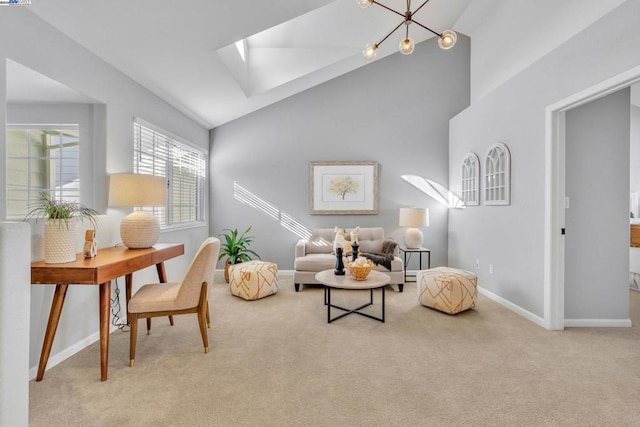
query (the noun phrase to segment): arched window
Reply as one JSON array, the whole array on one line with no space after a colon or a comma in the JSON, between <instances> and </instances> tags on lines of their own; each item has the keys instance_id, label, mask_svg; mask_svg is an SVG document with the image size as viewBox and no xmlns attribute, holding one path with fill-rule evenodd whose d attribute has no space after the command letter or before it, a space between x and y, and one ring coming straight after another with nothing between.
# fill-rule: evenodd
<instances>
[{"instance_id":1,"label":"arched window","mask_svg":"<svg viewBox=\"0 0 640 427\"><path fill-rule=\"evenodd\" d=\"M474 153L468 153L463 161L461 173L461 196L462 200L466 206L475 206L479 205L479 190L480 170L479 157Z\"/></svg>"},{"instance_id":2,"label":"arched window","mask_svg":"<svg viewBox=\"0 0 640 427\"><path fill-rule=\"evenodd\" d=\"M490 148L485 159L485 180L484 184L485 192L485 201L486 205L506 205L510 204L510 153L508 148L505 144L497 143Z\"/></svg>"}]
</instances>

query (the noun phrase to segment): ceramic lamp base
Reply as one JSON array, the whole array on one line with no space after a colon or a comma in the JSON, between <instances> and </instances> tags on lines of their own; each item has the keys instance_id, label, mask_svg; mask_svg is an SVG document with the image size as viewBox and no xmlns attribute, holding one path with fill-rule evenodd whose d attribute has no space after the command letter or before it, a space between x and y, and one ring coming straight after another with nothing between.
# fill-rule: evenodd
<instances>
[{"instance_id":1,"label":"ceramic lamp base","mask_svg":"<svg viewBox=\"0 0 640 427\"><path fill-rule=\"evenodd\" d=\"M406 248L411 249L416 249L421 247L423 242L423 233L417 228L407 228L404 234L404 243Z\"/></svg>"},{"instance_id":2,"label":"ceramic lamp base","mask_svg":"<svg viewBox=\"0 0 640 427\"><path fill-rule=\"evenodd\" d=\"M151 212L139 210L131 213L122 221L120 228L120 232L122 243L129 248L135 249L152 247L157 241L159 237L160 227L158 219Z\"/></svg>"}]
</instances>

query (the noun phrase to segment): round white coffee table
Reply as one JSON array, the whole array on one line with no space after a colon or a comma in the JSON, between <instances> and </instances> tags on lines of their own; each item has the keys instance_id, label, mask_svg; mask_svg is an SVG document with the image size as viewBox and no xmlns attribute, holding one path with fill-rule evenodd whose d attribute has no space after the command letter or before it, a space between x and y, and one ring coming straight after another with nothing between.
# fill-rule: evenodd
<instances>
[{"instance_id":1,"label":"round white coffee table","mask_svg":"<svg viewBox=\"0 0 640 427\"><path fill-rule=\"evenodd\" d=\"M348 273L344 275L335 275L333 270L325 270L316 274L315 279L324 285L324 291L325 305L327 305L327 322L330 323L346 316L350 314L355 313L385 323L385 285L390 282L390 277L386 274L376 271L371 271L365 281L359 281L352 279ZM370 289L370 298L369 302L354 309L349 309L331 304L331 289L358 290ZM373 304L373 289L381 289L382 297L381 311L382 317L376 317L360 311L360 310ZM331 318L331 308L335 308L346 312L336 317Z\"/></svg>"}]
</instances>

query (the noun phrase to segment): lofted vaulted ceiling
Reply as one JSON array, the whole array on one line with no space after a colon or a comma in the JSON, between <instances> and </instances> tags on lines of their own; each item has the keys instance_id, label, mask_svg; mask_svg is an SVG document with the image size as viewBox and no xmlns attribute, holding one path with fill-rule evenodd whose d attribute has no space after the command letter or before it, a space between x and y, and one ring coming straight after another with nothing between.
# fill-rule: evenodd
<instances>
[{"instance_id":1,"label":"lofted vaulted ceiling","mask_svg":"<svg viewBox=\"0 0 640 427\"><path fill-rule=\"evenodd\" d=\"M365 44L378 41L402 21L401 17L374 5L362 10L354 0L273 0L267 1L231 0L190 0L186 2L171 0L57 0L32 2L31 11L184 113L208 128L214 127L370 63L360 54ZM430 0L415 16L416 20L439 32L451 28L458 30L455 25L473 0ZM399 31L382 44L378 58L396 53L403 33ZM418 43L434 36L427 31L412 24L410 34ZM386 0L382 2L402 12L406 8L407 0ZM245 47L245 61L241 60L235 42ZM14 90L10 95L18 102L22 95ZM415 10L422 2L413 0L411 9ZM13 74L19 72L19 67L14 67ZM467 13L465 23L471 20Z\"/></svg>"}]
</instances>

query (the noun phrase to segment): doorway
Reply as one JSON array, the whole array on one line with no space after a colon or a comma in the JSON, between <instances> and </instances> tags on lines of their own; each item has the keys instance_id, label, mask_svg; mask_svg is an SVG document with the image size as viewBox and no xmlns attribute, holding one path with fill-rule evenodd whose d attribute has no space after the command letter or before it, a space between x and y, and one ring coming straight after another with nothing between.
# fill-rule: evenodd
<instances>
[{"instance_id":1,"label":"doorway","mask_svg":"<svg viewBox=\"0 0 640 427\"><path fill-rule=\"evenodd\" d=\"M546 157L545 190L546 196L545 231L545 275L544 298L544 324L547 329L560 330L567 326L631 326L629 319L605 319L601 321L591 317L591 323L573 324L566 321L565 310L565 262L566 248L565 236L561 233L566 227L567 222L565 205L567 201L571 207L571 200L567 200L567 182L565 178L567 156L573 154L566 152L567 113L571 110L612 94L630 86L640 80L640 66L632 69L550 106L546 110ZM628 185L626 188L628 198Z\"/></svg>"}]
</instances>

